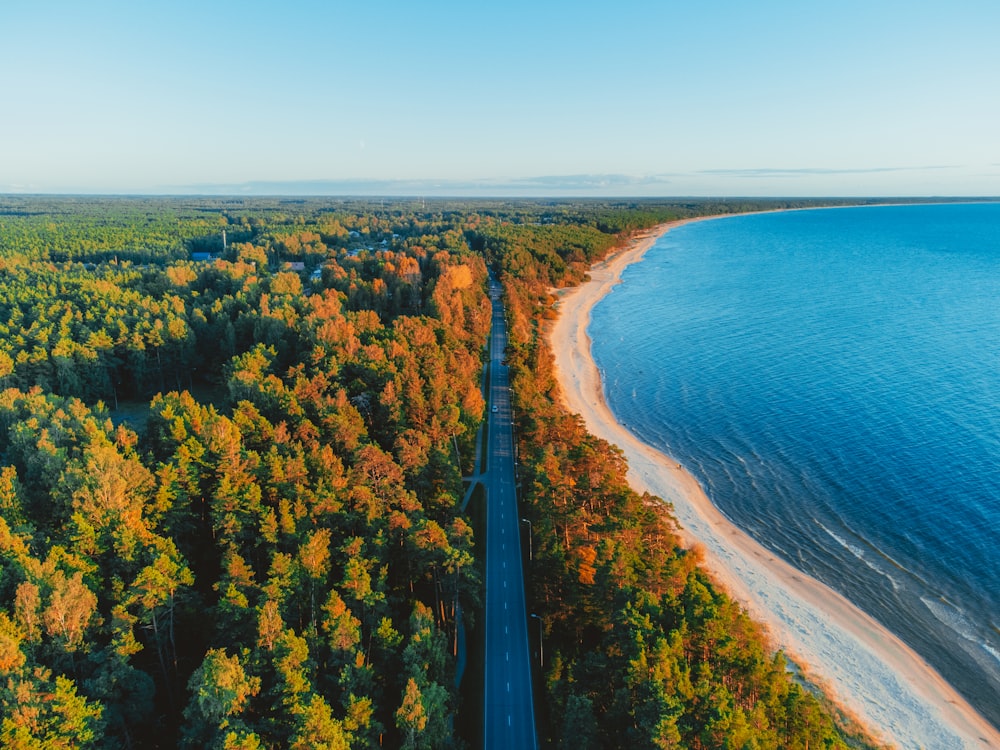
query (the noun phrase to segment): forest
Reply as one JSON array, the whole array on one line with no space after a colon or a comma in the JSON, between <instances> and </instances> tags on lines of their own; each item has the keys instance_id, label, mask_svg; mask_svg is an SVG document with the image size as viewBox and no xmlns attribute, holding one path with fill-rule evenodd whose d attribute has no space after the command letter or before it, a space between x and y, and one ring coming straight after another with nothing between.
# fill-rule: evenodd
<instances>
[{"instance_id":1,"label":"forest","mask_svg":"<svg viewBox=\"0 0 1000 750\"><path fill-rule=\"evenodd\" d=\"M862 733L791 672L757 625L706 577L696 551L682 548L668 507L628 489L621 454L592 437L560 407L541 330L551 313L550 288L580 283L588 267L637 230L679 216L760 209L777 204L748 201L567 201L40 197L0 196L0 747L474 748L478 699L458 673L459 614L473 640L482 599L476 522L459 509L486 406L480 384L491 315L485 287L490 271L503 282L509 318L524 508L535 527L535 562L528 567L530 608L543 614L547 655L537 696L544 747L810 748L872 747Z\"/></svg>"}]
</instances>

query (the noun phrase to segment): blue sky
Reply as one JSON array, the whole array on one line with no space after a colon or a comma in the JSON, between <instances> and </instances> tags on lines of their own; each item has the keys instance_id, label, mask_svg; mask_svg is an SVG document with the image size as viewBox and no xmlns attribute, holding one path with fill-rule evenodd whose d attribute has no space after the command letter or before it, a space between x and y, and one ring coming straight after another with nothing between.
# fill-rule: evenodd
<instances>
[{"instance_id":1,"label":"blue sky","mask_svg":"<svg viewBox=\"0 0 1000 750\"><path fill-rule=\"evenodd\" d=\"M2 0L0 10L0 192L348 192L432 194L779 195L1000 195L1000 4L994 0L822 2L651 1L419 2L372 0L309 2Z\"/></svg>"}]
</instances>

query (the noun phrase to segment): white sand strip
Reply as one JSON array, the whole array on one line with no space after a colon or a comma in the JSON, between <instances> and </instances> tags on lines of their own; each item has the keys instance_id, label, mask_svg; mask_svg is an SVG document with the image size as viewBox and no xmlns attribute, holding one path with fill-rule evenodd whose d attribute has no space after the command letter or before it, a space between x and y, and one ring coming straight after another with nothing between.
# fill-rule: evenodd
<instances>
[{"instance_id":1,"label":"white sand strip","mask_svg":"<svg viewBox=\"0 0 1000 750\"><path fill-rule=\"evenodd\" d=\"M908 646L837 593L775 557L729 521L712 504L696 479L673 459L642 442L616 421L606 403L587 332L592 307L619 281L623 268L639 260L663 233L687 220L663 225L635 239L629 246L591 269L589 282L561 294L558 318L548 335L566 408L581 415L591 433L621 447L629 461L629 483L639 492L647 491L672 503L688 544L702 546L710 573L761 622L765 623L775 644L804 666L811 678L824 686L831 698L857 716L875 735L906 749L1000 748L1000 733L979 715L967 702Z\"/></svg>"}]
</instances>

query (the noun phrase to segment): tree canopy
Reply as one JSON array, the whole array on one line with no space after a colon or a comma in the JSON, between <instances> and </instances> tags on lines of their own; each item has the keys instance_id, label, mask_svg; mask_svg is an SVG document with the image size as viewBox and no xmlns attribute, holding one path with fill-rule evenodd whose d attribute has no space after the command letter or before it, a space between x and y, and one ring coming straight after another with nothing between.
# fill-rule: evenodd
<instances>
[{"instance_id":1,"label":"tree canopy","mask_svg":"<svg viewBox=\"0 0 1000 750\"><path fill-rule=\"evenodd\" d=\"M550 361L539 336L549 288L580 282L589 267L633 230L707 208L686 202L374 201L318 199L1 197L0 202L0 745L7 747L444 748L464 745L452 729L454 714L480 702L455 688L458 613L474 624L481 597L473 524L459 512L485 406L480 384L491 309L485 288L490 268L506 288L526 507L534 523L536 560L529 585L533 608L545 617L545 735L548 747L842 747L846 737L813 693L792 679L756 625L707 579L694 552L681 548L667 510L627 489L623 458L556 407Z\"/></svg>"}]
</instances>

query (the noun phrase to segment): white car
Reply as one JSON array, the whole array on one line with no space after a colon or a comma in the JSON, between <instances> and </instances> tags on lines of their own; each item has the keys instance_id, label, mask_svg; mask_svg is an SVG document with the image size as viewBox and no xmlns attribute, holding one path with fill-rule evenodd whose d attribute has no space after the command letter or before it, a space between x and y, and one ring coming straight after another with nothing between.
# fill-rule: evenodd
<instances>
[{"instance_id":1,"label":"white car","mask_svg":"<svg viewBox=\"0 0 1000 750\"><path fill-rule=\"evenodd\" d=\"M493 413L497 413L499 410L497 405L493 405L492 407L492 411Z\"/></svg>"}]
</instances>

